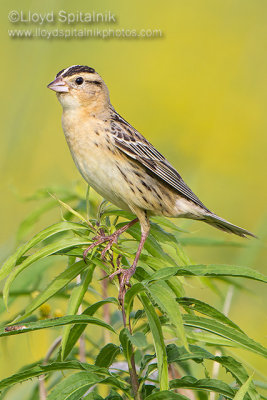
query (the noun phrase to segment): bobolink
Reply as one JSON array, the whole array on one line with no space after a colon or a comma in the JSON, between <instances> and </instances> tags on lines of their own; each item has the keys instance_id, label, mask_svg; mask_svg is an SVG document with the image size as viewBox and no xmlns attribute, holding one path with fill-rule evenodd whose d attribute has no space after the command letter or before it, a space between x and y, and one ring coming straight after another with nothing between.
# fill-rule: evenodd
<instances>
[{"instance_id":1,"label":"bobolink","mask_svg":"<svg viewBox=\"0 0 267 400\"><path fill-rule=\"evenodd\" d=\"M109 242L102 255L116 242L119 235L139 220L141 227L141 240L132 266L128 270L122 269L115 272L123 275L123 284L129 284L130 277L134 274L141 251L150 229L149 216L154 215L162 215L168 217L180 217L203 221L221 230L244 237L254 235L248 231L233 224L221 218L209 210L190 189L165 157L161 154L136 130L118 114L110 103L109 92L107 87L100 75L91 67L79 65L75 65L59 71L54 81L47 86L54 90L63 108L62 124L66 139L76 166L88 184L106 199L120 208L133 213L138 217L110 236L98 236L97 240L88 248L85 254L96 245L105 242Z\"/></svg>"}]
</instances>

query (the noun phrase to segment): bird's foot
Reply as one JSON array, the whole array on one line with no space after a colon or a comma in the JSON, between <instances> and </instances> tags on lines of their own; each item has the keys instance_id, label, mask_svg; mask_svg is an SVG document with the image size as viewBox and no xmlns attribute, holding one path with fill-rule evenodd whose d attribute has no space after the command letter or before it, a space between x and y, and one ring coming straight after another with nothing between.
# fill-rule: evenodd
<instances>
[{"instance_id":1,"label":"bird's foot","mask_svg":"<svg viewBox=\"0 0 267 400\"><path fill-rule=\"evenodd\" d=\"M133 270L131 266L130 268L126 269L122 268L117 269L116 271L109 276L110 280L111 280L117 275L122 278L122 282L127 286L130 286L130 280L132 276L133 276L135 272L135 267Z\"/></svg>"},{"instance_id":2,"label":"bird's foot","mask_svg":"<svg viewBox=\"0 0 267 400\"><path fill-rule=\"evenodd\" d=\"M108 243L101 253L101 259L104 259L106 252L111 249L111 248L114 243L117 244L118 238L120 233L118 233L117 231L112 234L107 236L102 233L101 234L96 236L93 238L94 242L83 252L83 258L86 263L86 258L88 253L94 248L97 246L101 245L103 243L108 242Z\"/></svg>"},{"instance_id":3,"label":"bird's foot","mask_svg":"<svg viewBox=\"0 0 267 400\"><path fill-rule=\"evenodd\" d=\"M105 235L103 230L101 229L98 231L101 233L93 238L94 242L83 252L83 258L86 263L86 258L89 251L90 251L95 247L105 242L108 242L107 246L104 249L101 253L101 258L104 259L106 252L111 248L114 243L118 244L117 243L119 236L138 221L138 219L136 218L123 226L112 234L107 236Z\"/></svg>"},{"instance_id":4,"label":"bird's foot","mask_svg":"<svg viewBox=\"0 0 267 400\"><path fill-rule=\"evenodd\" d=\"M119 280L119 292L118 299L121 305L125 304L124 303L124 299L127 289L127 288L131 287L130 280L133 275L134 275L136 268L135 264L134 266L133 264L130 268L126 269L120 267L113 273L109 276L110 280L111 280L116 276L118 276ZM118 266L118 261L117 264Z\"/></svg>"}]
</instances>

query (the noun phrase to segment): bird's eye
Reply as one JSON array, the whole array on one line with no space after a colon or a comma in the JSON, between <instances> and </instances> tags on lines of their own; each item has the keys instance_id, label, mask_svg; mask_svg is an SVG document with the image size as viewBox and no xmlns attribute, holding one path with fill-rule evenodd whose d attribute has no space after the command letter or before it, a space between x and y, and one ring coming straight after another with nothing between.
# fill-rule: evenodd
<instances>
[{"instance_id":1,"label":"bird's eye","mask_svg":"<svg viewBox=\"0 0 267 400\"><path fill-rule=\"evenodd\" d=\"M85 80L81 77L78 77L75 81L77 85L81 85L84 81Z\"/></svg>"}]
</instances>

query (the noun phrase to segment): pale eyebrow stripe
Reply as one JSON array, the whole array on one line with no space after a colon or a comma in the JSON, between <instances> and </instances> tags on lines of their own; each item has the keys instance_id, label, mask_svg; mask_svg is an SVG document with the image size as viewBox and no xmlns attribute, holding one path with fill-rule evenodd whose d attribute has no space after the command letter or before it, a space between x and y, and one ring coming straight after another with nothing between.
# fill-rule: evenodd
<instances>
[{"instance_id":1,"label":"pale eyebrow stripe","mask_svg":"<svg viewBox=\"0 0 267 400\"><path fill-rule=\"evenodd\" d=\"M55 76L58 77L62 75L70 69L76 66L79 66L77 65L73 65L69 67L64 69L65 70L61 70L60 73L59 73Z\"/></svg>"}]
</instances>

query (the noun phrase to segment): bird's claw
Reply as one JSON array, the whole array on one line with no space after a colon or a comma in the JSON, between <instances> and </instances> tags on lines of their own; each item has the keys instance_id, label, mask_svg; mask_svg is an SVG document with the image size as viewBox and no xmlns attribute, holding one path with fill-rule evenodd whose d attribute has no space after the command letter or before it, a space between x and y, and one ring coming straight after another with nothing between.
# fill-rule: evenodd
<instances>
[{"instance_id":1,"label":"bird's claw","mask_svg":"<svg viewBox=\"0 0 267 400\"><path fill-rule=\"evenodd\" d=\"M126 293L126 289L127 287L131 287L130 280L133 275L135 271L135 269L131 267L132 268L127 269L121 268L118 269L108 277L111 281L115 276L118 276L119 280L119 288L120 286L119 292L118 299L121 305L124 304L124 298Z\"/></svg>"},{"instance_id":2,"label":"bird's claw","mask_svg":"<svg viewBox=\"0 0 267 400\"><path fill-rule=\"evenodd\" d=\"M94 241L83 253L83 259L86 264L86 258L88 253L95 247L105 242L109 242L106 247L105 247L101 253L101 259L104 259L105 257L106 252L111 249L112 246L115 242L117 245L118 237L118 233L117 235L116 232L113 234L108 236L102 235L95 236L93 239Z\"/></svg>"},{"instance_id":3,"label":"bird's claw","mask_svg":"<svg viewBox=\"0 0 267 400\"><path fill-rule=\"evenodd\" d=\"M109 278L111 280L113 280L115 276L119 275L121 280L125 286L130 286L130 279L132 276L134 272L131 271L131 268L128 269L120 268L110 275Z\"/></svg>"}]
</instances>

